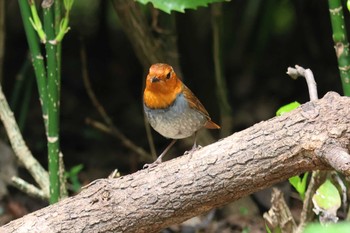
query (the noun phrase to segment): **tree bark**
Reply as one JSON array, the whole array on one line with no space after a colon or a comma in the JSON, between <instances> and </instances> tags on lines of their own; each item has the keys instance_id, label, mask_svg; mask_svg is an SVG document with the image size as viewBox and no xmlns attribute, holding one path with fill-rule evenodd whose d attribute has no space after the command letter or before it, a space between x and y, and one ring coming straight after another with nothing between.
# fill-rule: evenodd
<instances>
[{"instance_id":1,"label":"tree bark","mask_svg":"<svg viewBox=\"0 0 350 233\"><path fill-rule=\"evenodd\" d=\"M63 200L58 203L29 214L0 228L0 232L151 232L155 232L172 224L182 222L194 216L205 213L211 209L233 201L301 173L318 169L322 170L331 169L325 158L332 154L327 152L330 144L339 146L343 149L340 157L333 155L332 164L337 164L336 158L343 163L345 157L350 157L348 153L350 141L350 98L341 96L331 91L323 99L306 103L289 113L259 123L251 127L198 150L194 152L161 164L154 168L141 170L133 174L124 176L117 179L103 179L97 180L82 190L78 195ZM350 167L350 162L341 166L342 172L349 175Z\"/></svg>"}]
</instances>

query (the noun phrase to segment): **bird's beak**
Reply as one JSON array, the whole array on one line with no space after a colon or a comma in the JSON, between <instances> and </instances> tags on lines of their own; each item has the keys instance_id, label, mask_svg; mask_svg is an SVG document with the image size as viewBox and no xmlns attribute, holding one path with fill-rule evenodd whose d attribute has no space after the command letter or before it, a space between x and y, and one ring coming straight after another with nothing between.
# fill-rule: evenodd
<instances>
[{"instance_id":1,"label":"bird's beak","mask_svg":"<svg viewBox=\"0 0 350 233\"><path fill-rule=\"evenodd\" d=\"M153 77L150 79L151 83L159 82L160 80L160 79L156 77Z\"/></svg>"}]
</instances>

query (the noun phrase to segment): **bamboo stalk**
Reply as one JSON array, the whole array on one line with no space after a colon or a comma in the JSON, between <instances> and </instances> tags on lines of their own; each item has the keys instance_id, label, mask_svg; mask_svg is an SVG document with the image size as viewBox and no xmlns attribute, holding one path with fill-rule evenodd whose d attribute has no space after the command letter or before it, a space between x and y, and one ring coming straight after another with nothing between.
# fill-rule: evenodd
<instances>
[{"instance_id":1,"label":"bamboo stalk","mask_svg":"<svg viewBox=\"0 0 350 233\"><path fill-rule=\"evenodd\" d=\"M338 61L338 66L340 74L344 95L350 96L350 64L349 43L347 37L346 27L344 20L343 8L340 0L328 0L330 16L333 34L334 47Z\"/></svg>"},{"instance_id":2,"label":"bamboo stalk","mask_svg":"<svg viewBox=\"0 0 350 233\"><path fill-rule=\"evenodd\" d=\"M49 170L50 184L50 204L54 203L58 201L60 197L59 156L60 151L59 146L59 82L57 72L58 65L56 52L57 48L56 44L49 43L50 41L55 39L54 9L53 4L45 4L51 1L44 1L42 5L43 9L44 17L44 29L47 36L48 42L46 43L47 65L47 82L48 100L47 104L48 110L48 129L47 133L49 165L48 166Z\"/></svg>"},{"instance_id":3,"label":"bamboo stalk","mask_svg":"<svg viewBox=\"0 0 350 233\"><path fill-rule=\"evenodd\" d=\"M30 17L31 17L29 5L27 0L19 0L19 5L22 17L24 27L26 35L29 48L31 52L32 63L34 68L35 76L36 76L39 95L43 116L45 127L47 130L47 94L46 73L44 63L44 59L40 51L39 40L37 35L30 21Z\"/></svg>"}]
</instances>

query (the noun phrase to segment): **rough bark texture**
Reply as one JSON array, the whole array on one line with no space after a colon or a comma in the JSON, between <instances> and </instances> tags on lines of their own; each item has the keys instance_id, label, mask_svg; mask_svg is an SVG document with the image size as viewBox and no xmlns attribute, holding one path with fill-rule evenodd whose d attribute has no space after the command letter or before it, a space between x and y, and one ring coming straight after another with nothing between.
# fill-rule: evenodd
<instances>
[{"instance_id":1,"label":"rough bark texture","mask_svg":"<svg viewBox=\"0 0 350 233\"><path fill-rule=\"evenodd\" d=\"M0 228L0 232L152 232L156 232L167 226L206 212L212 208L220 206L267 187L300 173L317 169L330 169L323 157L330 153L324 153L330 141L345 149L349 149L350 137L350 97L341 97L335 93L328 93L323 99L305 104L290 113L262 122L199 150L190 155L185 155L162 164L152 169L141 170L133 174L116 179L104 179L98 180L82 190L80 194L62 201L56 204L27 215ZM346 167L341 168L349 174L349 163ZM349 156L346 152L342 156Z\"/></svg>"}]
</instances>

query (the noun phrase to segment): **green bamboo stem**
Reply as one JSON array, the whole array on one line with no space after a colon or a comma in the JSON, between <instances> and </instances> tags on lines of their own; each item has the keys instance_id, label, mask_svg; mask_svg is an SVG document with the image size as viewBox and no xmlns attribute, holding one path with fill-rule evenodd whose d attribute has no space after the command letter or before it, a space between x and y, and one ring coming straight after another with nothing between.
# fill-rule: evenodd
<instances>
[{"instance_id":1,"label":"green bamboo stem","mask_svg":"<svg viewBox=\"0 0 350 233\"><path fill-rule=\"evenodd\" d=\"M330 15L331 22L333 34L333 39L335 46L336 55L338 60L338 66L340 74L344 95L350 96L350 64L349 45L344 19L343 8L340 0L328 0Z\"/></svg>"},{"instance_id":2,"label":"green bamboo stem","mask_svg":"<svg viewBox=\"0 0 350 233\"><path fill-rule=\"evenodd\" d=\"M47 93L46 74L44 62L43 57L40 51L39 40L35 31L29 19L31 17L29 5L27 0L19 0L19 5L23 22L24 27L28 43L31 54L32 61L37 82L38 89L40 101L42 107L43 117L46 130L47 128Z\"/></svg>"},{"instance_id":3,"label":"green bamboo stem","mask_svg":"<svg viewBox=\"0 0 350 233\"><path fill-rule=\"evenodd\" d=\"M62 47L62 43L57 43L56 53L57 69L58 90L58 99L60 99L61 81L61 61ZM60 1L54 1L54 6L55 16L54 20L55 28L55 34L57 35L59 33L62 16L61 7L62 9L62 2Z\"/></svg>"},{"instance_id":4,"label":"green bamboo stem","mask_svg":"<svg viewBox=\"0 0 350 233\"><path fill-rule=\"evenodd\" d=\"M48 129L47 133L48 147L49 166L50 188L50 204L54 203L59 201L60 195L60 186L59 163L59 152L60 154L59 145L59 93L59 85L57 77L57 53L56 55L57 48L55 44L50 43L50 40L54 40L55 36L54 13L54 8L51 4L47 5L44 5L45 1L43 2L44 24L44 29L46 33L48 42L46 43L47 65L47 80L48 100L47 104L48 110Z\"/></svg>"},{"instance_id":5,"label":"green bamboo stem","mask_svg":"<svg viewBox=\"0 0 350 233\"><path fill-rule=\"evenodd\" d=\"M213 41L213 56L215 71L216 90L219 103L220 110L221 120L220 124L222 129L221 132L221 137L227 136L231 133L232 125L232 110L228 100L228 94L223 65L223 57L222 53L223 49L222 42L223 29L222 14L222 3L217 3L212 5L212 19Z\"/></svg>"}]
</instances>

